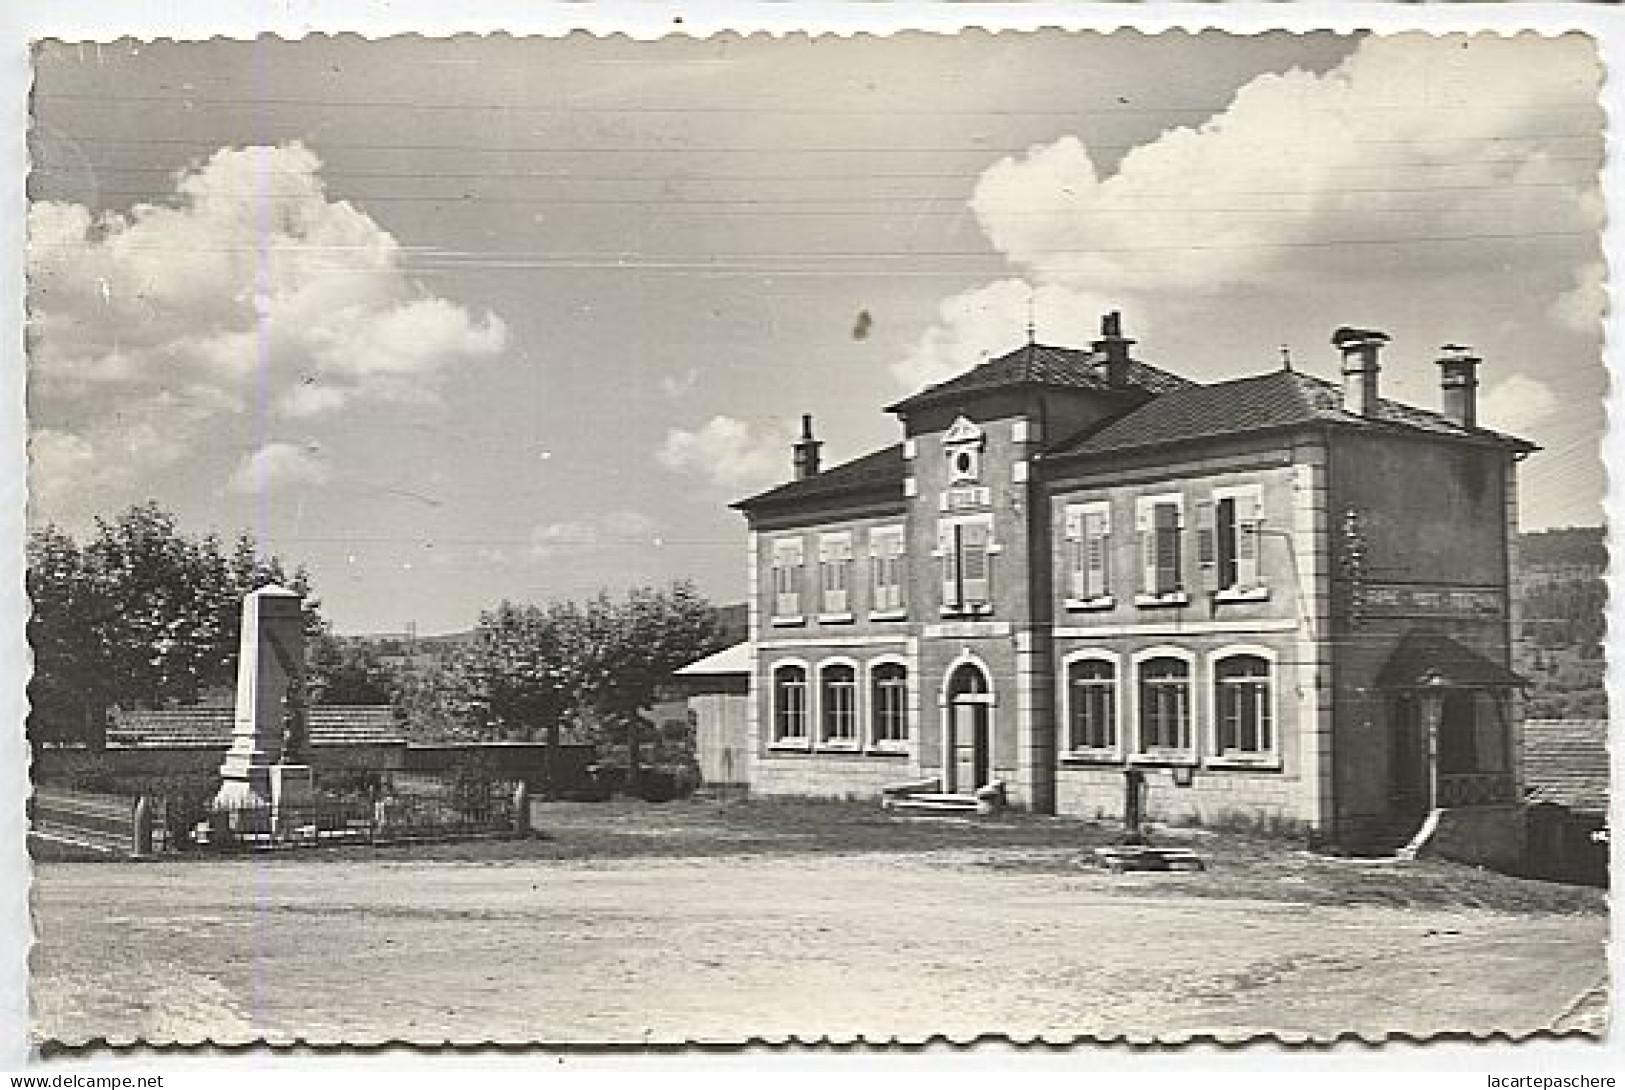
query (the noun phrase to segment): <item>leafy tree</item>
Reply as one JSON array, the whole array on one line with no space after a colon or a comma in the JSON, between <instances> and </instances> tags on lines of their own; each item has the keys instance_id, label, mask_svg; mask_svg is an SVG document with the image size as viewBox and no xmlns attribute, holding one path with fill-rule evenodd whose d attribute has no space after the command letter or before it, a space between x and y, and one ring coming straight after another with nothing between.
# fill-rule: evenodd
<instances>
[{"instance_id":1,"label":"leafy tree","mask_svg":"<svg viewBox=\"0 0 1625 1090\"><path fill-rule=\"evenodd\" d=\"M411 698L424 711L442 712L469 730L485 737L545 737L552 755L560 742L562 721L570 715L597 723L613 740L624 739L628 751L629 781L636 782L646 713L660 687L677 667L718 649L722 639L714 608L688 583L677 583L666 589L639 588L618 601L603 593L584 602L555 602L545 607L504 603L481 617L473 643L432 680L433 694L415 693Z\"/></svg>"},{"instance_id":2,"label":"leafy tree","mask_svg":"<svg viewBox=\"0 0 1625 1090\"><path fill-rule=\"evenodd\" d=\"M393 702L397 686L396 677L368 641L342 638L325 625L307 644L306 678L310 704L315 705L384 704Z\"/></svg>"},{"instance_id":3,"label":"leafy tree","mask_svg":"<svg viewBox=\"0 0 1625 1090\"><path fill-rule=\"evenodd\" d=\"M112 519L98 519L94 535L81 546L56 526L45 526L29 536L27 585L33 607L28 630L35 653L29 733L37 741L71 739L99 745L111 705L156 707L196 702L205 688L231 683L235 669L243 595L274 581L308 593L308 580L301 569L289 579L280 560L259 556L251 538L244 534L227 555L216 536L190 536L180 532L174 516L152 503L133 507ZM321 625L315 602L307 599L307 624Z\"/></svg>"}]
</instances>

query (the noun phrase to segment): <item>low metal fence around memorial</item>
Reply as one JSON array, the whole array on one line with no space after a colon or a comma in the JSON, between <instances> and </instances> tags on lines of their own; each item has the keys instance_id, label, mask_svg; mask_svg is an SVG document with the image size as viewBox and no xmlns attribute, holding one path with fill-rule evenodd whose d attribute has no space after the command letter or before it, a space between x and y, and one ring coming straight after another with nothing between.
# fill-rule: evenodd
<instances>
[{"instance_id":1,"label":"low metal fence around memorial","mask_svg":"<svg viewBox=\"0 0 1625 1090\"><path fill-rule=\"evenodd\" d=\"M155 841L155 849L221 852L290 849L348 844L377 845L416 841L447 840L525 831L528 816L519 811L525 800L515 797L515 784L497 784L476 792L462 790L439 794L391 795L375 799L324 799L281 805L258 803L226 808L210 807L177 815L166 804L160 825L168 834Z\"/></svg>"}]
</instances>

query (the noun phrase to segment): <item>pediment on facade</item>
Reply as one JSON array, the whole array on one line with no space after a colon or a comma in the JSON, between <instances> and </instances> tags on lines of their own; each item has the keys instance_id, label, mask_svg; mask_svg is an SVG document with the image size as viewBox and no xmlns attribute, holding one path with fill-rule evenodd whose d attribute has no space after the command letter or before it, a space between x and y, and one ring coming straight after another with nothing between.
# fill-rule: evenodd
<instances>
[{"instance_id":1,"label":"pediment on facade","mask_svg":"<svg viewBox=\"0 0 1625 1090\"><path fill-rule=\"evenodd\" d=\"M954 422L944 435L943 442L944 446L965 445L980 445L986 436L981 427L966 417L960 416Z\"/></svg>"}]
</instances>

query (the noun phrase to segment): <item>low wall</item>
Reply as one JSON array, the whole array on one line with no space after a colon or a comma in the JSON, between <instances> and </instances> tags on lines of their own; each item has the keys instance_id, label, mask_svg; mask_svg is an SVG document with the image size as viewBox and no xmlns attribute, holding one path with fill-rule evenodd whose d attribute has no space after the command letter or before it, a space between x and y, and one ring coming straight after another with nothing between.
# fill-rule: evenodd
<instances>
[{"instance_id":1,"label":"low wall","mask_svg":"<svg viewBox=\"0 0 1625 1090\"><path fill-rule=\"evenodd\" d=\"M214 746L167 746L115 747L98 751L86 749L45 749L36 751L32 775L40 784L101 775L112 777L194 777L217 776L229 744ZM403 742L311 746L311 766L318 770L344 770L389 771L405 768L408 745Z\"/></svg>"},{"instance_id":2,"label":"low wall","mask_svg":"<svg viewBox=\"0 0 1625 1090\"><path fill-rule=\"evenodd\" d=\"M498 742L488 743L415 744L406 748L401 771L425 774L445 773L477 763L498 778L519 779L538 782L546 775L548 746L544 743ZM565 789L587 783L587 768L598 760L595 746L580 744L568 744L559 746L552 770L560 787Z\"/></svg>"},{"instance_id":3,"label":"low wall","mask_svg":"<svg viewBox=\"0 0 1625 1090\"><path fill-rule=\"evenodd\" d=\"M1168 768L1146 767L1146 819L1163 823L1192 823L1211 826L1236 825L1306 828L1314 821L1299 782L1278 772L1231 769L1197 769L1190 786L1178 786ZM1061 815L1093 819L1121 820L1125 798L1124 769L1120 766L1062 766L1056 774L1056 812Z\"/></svg>"},{"instance_id":4,"label":"low wall","mask_svg":"<svg viewBox=\"0 0 1625 1090\"><path fill-rule=\"evenodd\" d=\"M882 787L916 778L913 762L907 757L877 757L858 754L769 754L751 760L750 789L752 795L871 800L878 805Z\"/></svg>"},{"instance_id":5,"label":"low wall","mask_svg":"<svg viewBox=\"0 0 1625 1090\"><path fill-rule=\"evenodd\" d=\"M1486 867L1508 873L1518 873L1525 867L1527 831L1526 808L1520 804L1501 805L1449 808L1438 811L1438 819L1433 835L1421 848L1419 855Z\"/></svg>"}]
</instances>

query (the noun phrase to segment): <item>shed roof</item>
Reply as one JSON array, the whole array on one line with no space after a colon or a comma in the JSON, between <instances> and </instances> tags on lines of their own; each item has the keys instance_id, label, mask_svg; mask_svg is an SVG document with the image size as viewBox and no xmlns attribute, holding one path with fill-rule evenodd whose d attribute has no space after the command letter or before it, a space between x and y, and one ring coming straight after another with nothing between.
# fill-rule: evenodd
<instances>
[{"instance_id":1,"label":"shed roof","mask_svg":"<svg viewBox=\"0 0 1625 1090\"><path fill-rule=\"evenodd\" d=\"M1526 720L1523 730L1524 779L1531 800L1556 803L1577 811L1602 814L1607 812L1610 786L1609 725L1607 720Z\"/></svg>"},{"instance_id":2,"label":"shed roof","mask_svg":"<svg viewBox=\"0 0 1625 1090\"><path fill-rule=\"evenodd\" d=\"M147 709L116 709L107 736L110 747L154 746L184 748L208 748L231 744L236 713L229 706L151 710ZM307 712L311 745L318 746L396 744L405 742L389 705L330 705L310 707Z\"/></svg>"},{"instance_id":3,"label":"shed roof","mask_svg":"<svg viewBox=\"0 0 1625 1090\"><path fill-rule=\"evenodd\" d=\"M735 675L745 675L749 673L751 664L750 659L751 646L748 641L736 644L675 670L676 675L686 677L701 677Z\"/></svg>"}]
</instances>

